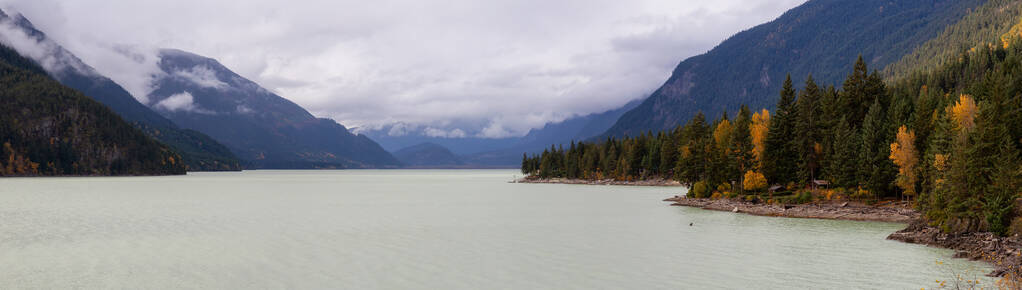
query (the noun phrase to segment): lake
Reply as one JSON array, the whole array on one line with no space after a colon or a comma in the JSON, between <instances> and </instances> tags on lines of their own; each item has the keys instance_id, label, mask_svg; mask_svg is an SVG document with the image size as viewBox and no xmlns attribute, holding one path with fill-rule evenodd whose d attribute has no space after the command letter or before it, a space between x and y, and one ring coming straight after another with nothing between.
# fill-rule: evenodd
<instances>
[{"instance_id":1,"label":"lake","mask_svg":"<svg viewBox=\"0 0 1022 290\"><path fill-rule=\"evenodd\" d=\"M89 178L0 178L0 284L7 288L219 288L552 289L883 288L916 289L936 286L934 280L951 278L950 270L981 276L991 270L987 265L951 258L952 251L884 240L887 235L904 227L900 224L761 217L670 206L660 200L683 192L684 188L530 184L507 183L518 173L513 170L344 170L340 171L253 171L222 173L192 173L186 176Z\"/></svg>"}]
</instances>

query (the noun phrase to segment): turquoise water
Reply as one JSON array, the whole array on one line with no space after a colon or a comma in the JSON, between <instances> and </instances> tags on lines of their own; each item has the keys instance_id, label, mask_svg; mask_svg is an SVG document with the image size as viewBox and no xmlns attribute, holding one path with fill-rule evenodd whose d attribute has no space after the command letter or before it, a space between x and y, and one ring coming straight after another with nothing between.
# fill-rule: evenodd
<instances>
[{"instance_id":1,"label":"turquoise water","mask_svg":"<svg viewBox=\"0 0 1022 290\"><path fill-rule=\"evenodd\" d=\"M916 289L936 286L933 280L949 278L952 270L981 276L990 269L985 265L951 258L951 251L884 240L887 235L903 227L898 224L759 217L668 206L661 199L680 193L680 188L528 184L507 183L517 172L509 170L363 170L355 171L249 171L238 173L199 173L173 177L0 179L0 284L7 288L232 288L535 289L875 288Z\"/></svg>"}]
</instances>

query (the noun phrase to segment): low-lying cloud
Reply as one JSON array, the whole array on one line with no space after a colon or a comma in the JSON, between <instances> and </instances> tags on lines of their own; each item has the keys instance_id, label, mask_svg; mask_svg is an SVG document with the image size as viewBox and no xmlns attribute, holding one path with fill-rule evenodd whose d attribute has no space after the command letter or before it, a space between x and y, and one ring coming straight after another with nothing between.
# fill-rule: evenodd
<instances>
[{"instance_id":1,"label":"low-lying cloud","mask_svg":"<svg viewBox=\"0 0 1022 290\"><path fill-rule=\"evenodd\" d=\"M332 118L347 126L365 129L390 128L391 134L425 133L450 136L491 137L518 136L549 122L611 109L649 94L665 81L678 61L706 51L733 33L772 19L806 0L730 0L708 1L644 0L566 0L420 1L416 0L334 1L300 0L286 3L268 0L232 1L183 0L177 1L100 0L65 1L53 0L0 0L1 6L21 12L68 49L144 101L151 89L152 80L159 73L155 47L182 49L218 59L229 68L310 110L315 115ZM199 70L176 74L215 87L219 81Z\"/></svg>"},{"instance_id":2,"label":"low-lying cloud","mask_svg":"<svg viewBox=\"0 0 1022 290\"><path fill-rule=\"evenodd\" d=\"M71 69L85 75L93 75L93 72L89 70L76 60L70 55L61 50L59 45L50 40L29 35L27 31L14 23L20 15L13 15L0 21L0 43L14 49L24 56L32 59L47 71L52 74L59 74Z\"/></svg>"},{"instance_id":3,"label":"low-lying cloud","mask_svg":"<svg viewBox=\"0 0 1022 290\"><path fill-rule=\"evenodd\" d=\"M204 88L223 89L228 87L228 84L217 77L215 71L204 65L198 65L189 69L176 71L172 74L176 77L182 78L199 86Z\"/></svg>"},{"instance_id":4,"label":"low-lying cloud","mask_svg":"<svg viewBox=\"0 0 1022 290\"><path fill-rule=\"evenodd\" d=\"M156 103L154 107L160 110L171 112L176 112L180 111L202 113L209 113L208 111L200 109L195 103L193 95L186 91L184 92L172 95Z\"/></svg>"}]
</instances>

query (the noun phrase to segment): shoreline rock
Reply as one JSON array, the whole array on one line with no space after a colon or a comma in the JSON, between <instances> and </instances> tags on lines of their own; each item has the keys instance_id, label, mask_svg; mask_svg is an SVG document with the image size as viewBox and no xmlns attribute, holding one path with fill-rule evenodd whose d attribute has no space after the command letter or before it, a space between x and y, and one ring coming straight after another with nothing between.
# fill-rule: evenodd
<instances>
[{"instance_id":1,"label":"shoreline rock","mask_svg":"<svg viewBox=\"0 0 1022 290\"><path fill-rule=\"evenodd\" d=\"M653 179L633 181L622 181L611 179L595 180L577 179L555 178L548 178L544 179L536 178L524 178L514 181L517 183L551 184L570 184L593 185L611 185L634 186L682 186L680 183L674 180L662 179Z\"/></svg>"},{"instance_id":2,"label":"shoreline rock","mask_svg":"<svg viewBox=\"0 0 1022 290\"><path fill-rule=\"evenodd\" d=\"M903 205L893 205L871 206L852 202L832 203L819 203L799 205L788 205L755 203L737 199L722 199L688 198L680 195L663 200L674 206L684 206L719 211L742 213L761 216L883 222L902 223L907 224L906 228L889 235L886 239L908 243L950 249L956 252L953 258L964 258L976 261L985 261L996 269L986 276L1000 277L1011 271L1022 269L1022 238L1018 235L1010 237L1000 237L988 232L979 233L947 234L923 222L919 213L912 209Z\"/></svg>"},{"instance_id":3,"label":"shoreline rock","mask_svg":"<svg viewBox=\"0 0 1022 290\"><path fill-rule=\"evenodd\" d=\"M789 205L785 204L772 204L758 203L737 199L721 199L689 198L677 196L663 200L668 202L672 202L671 206L682 206L693 207L710 210L744 213L752 215L765 216L799 218L887 222L908 224L920 218L919 212L898 204L875 206L847 202L835 203L817 203Z\"/></svg>"},{"instance_id":4,"label":"shoreline rock","mask_svg":"<svg viewBox=\"0 0 1022 290\"><path fill-rule=\"evenodd\" d=\"M889 235L887 239L908 243L924 245L934 247L951 249L956 252L953 258L964 258L976 261L984 261L994 266L995 270L986 276L997 277L1003 276L1010 271L1017 271L1022 268L1022 238L1017 235L1009 237L1000 237L989 232L953 234L944 233L940 229L928 225L921 220L917 220L904 229Z\"/></svg>"}]
</instances>

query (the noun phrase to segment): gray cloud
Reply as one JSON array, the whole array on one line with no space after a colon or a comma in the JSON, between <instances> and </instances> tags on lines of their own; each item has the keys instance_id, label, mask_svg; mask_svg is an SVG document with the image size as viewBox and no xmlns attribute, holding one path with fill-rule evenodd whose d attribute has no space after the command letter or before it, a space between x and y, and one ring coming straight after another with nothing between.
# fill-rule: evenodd
<instances>
[{"instance_id":1,"label":"gray cloud","mask_svg":"<svg viewBox=\"0 0 1022 290\"><path fill-rule=\"evenodd\" d=\"M154 75L159 74L155 47L179 48L218 59L233 70L321 116L333 118L349 127L378 128L390 124L402 124L394 134L428 130L435 135L501 137L519 135L552 121L610 109L653 92L681 59L706 51L733 33L772 19L806 0L729 0L707 1L649 0L624 1L610 0L500 0L484 1L466 0L288 1L253 0L219 1L197 0L162 1L148 0L0 0L3 7L21 12L60 43L144 101ZM199 81L212 81L196 71L189 75Z\"/></svg>"},{"instance_id":2,"label":"gray cloud","mask_svg":"<svg viewBox=\"0 0 1022 290\"><path fill-rule=\"evenodd\" d=\"M59 45L48 39L43 39L27 34L27 32L13 22L13 18L8 18L0 21L0 42L18 51L27 57L32 59L48 72L58 74L70 70L74 70L79 73L86 75L94 75L94 73L75 59L70 55L61 50ZM19 18L18 14L11 17Z\"/></svg>"}]
</instances>

